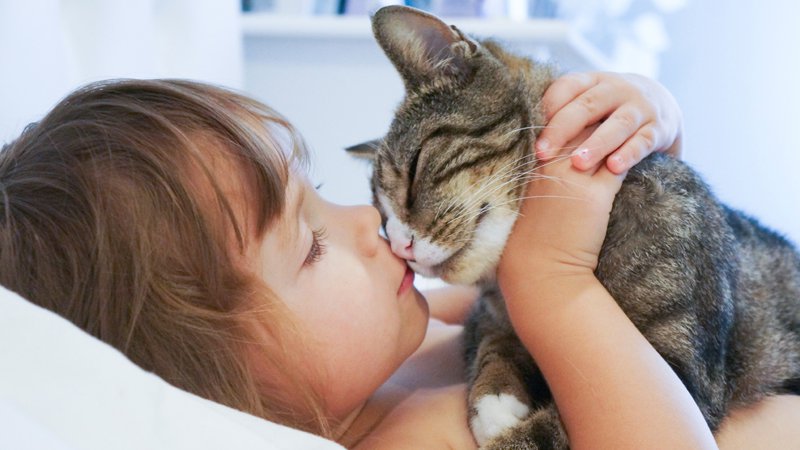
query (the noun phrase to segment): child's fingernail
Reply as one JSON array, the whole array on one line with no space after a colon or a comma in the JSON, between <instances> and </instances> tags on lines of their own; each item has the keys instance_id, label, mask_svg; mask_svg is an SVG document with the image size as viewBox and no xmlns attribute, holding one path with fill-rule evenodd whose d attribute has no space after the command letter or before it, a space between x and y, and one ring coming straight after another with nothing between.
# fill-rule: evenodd
<instances>
[{"instance_id":1,"label":"child's fingernail","mask_svg":"<svg viewBox=\"0 0 800 450\"><path fill-rule=\"evenodd\" d=\"M590 156L588 148L579 148L572 153L572 155L576 155L581 159L585 161L589 160Z\"/></svg>"},{"instance_id":2,"label":"child's fingernail","mask_svg":"<svg viewBox=\"0 0 800 450\"><path fill-rule=\"evenodd\" d=\"M617 166L620 167L624 165L624 161L621 155L612 155L610 158L611 162Z\"/></svg>"},{"instance_id":3,"label":"child's fingernail","mask_svg":"<svg viewBox=\"0 0 800 450\"><path fill-rule=\"evenodd\" d=\"M550 146L549 141L545 139L540 139L535 142L536 154L537 158L542 159L548 159L551 155L549 150Z\"/></svg>"},{"instance_id":4,"label":"child's fingernail","mask_svg":"<svg viewBox=\"0 0 800 450\"><path fill-rule=\"evenodd\" d=\"M535 145L537 150L541 153L547 153L547 150L548 152L550 146L550 142L547 139L541 138L537 140Z\"/></svg>"}]
</instances>

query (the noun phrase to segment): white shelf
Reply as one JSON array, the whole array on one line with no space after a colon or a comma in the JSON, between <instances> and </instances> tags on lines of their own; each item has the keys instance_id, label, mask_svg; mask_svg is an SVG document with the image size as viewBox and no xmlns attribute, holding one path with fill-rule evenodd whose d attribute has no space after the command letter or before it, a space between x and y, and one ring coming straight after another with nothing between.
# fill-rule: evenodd
<instances>
[{"instance_id":1,"label":"white shelf","mask_svg":"<svg viewBox=\"0 0 800 450\"><path fill-rule=\"evenodd\" d=\"M250 93L283 113L303 134L314 153L314 181L323 183L323 196L342 204L369 203L368 167L361 162L355 161L342 150L347 146L380 136L388 129L394 111L404 94L404 86L396 70L377 44L373 36L369 19L364 16L296 16L244 13L242 17L244 63L244 87ZM492 37L507 44L517 53L556 63L562 70L602 70L608 68L602 56L566 23L558 20L534 20L523 22L454 18L449 20L465 32L478 37Z\"/></svg>"},{"instance_id":2,"label":"white shelf","mask_svg":"<svg viewBox=\"0 0 800 450\"><path fill-rule=\"evenodd\" d=\"M535 19L524 21L515 21L498 19L484 20L469 18L453 18L445 20L456 25L463 31L477 37L490 37L503 41L528 47L540 46L547 49L553 59L571 69L585 70L594 69L608 69L608 64L603 55L593 47L565 21L554 19ZM339 41L372 41L373 36L369 19L364 16L297 16L262 13L243 13L242 18L242 29L246 39L312 40Z\"/></svg>"}]
</instances>

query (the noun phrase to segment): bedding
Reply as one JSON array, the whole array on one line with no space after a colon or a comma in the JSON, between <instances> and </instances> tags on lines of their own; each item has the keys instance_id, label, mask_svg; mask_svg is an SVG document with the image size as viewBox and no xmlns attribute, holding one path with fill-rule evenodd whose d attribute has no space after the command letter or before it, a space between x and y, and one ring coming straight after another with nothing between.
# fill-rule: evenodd
<instances>
[{"instance_id":1,"label":"bedding","mask_svg":"<svg viewBox=\"0 0 800 450\"><path fill-rule=\"evenodd\" d=\"M34 305L12 292L0 286L0 448L29 449L190 449L241 449L280 450L289 449L334 450L343 448L336 443L252 416L183 391L136 366L115 349L89 335L58 315Z\"/></svg>"}]
</instances>

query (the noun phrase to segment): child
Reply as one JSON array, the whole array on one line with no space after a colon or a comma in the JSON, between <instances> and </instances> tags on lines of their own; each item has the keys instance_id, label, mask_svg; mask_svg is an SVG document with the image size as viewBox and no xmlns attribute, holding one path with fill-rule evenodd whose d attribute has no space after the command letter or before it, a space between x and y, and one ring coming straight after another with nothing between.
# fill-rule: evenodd
<instances>
[{"instance_id":1,"label":"child","mask_svg":"<svg viewBox=\"0 0 800 450\"><path fill-rule=\"evenodd\" d=\"M191 82L160 80L100 82L76 91L0 152L0 282L34 302L55 311L178 387L267 419L314 432L356 448L475 448L467 426L459 326L428 320L428 303L412 286L413 275L379 235L380 217L372 206L338 206L322 200L301 173L305 158L302 141L289 123L267 107L231 91ZM642 78L608 74L587 74L564 77L553 85L543 102L551 122L540 138L539 155L547 159L579 143L571 164L552 164L543 170L588 187L591 202L574 202L554 216L538 210L519 219L497 274L517 331L542 368L555 395L574 448L711 448L716 446L696 406L670 369L628 321L592 274L613 197L627 168L654 150L679 151L680 115L673 99L660 85ZM738 412L737 426L724 427L719 437L733 435L767 416L771 422L797 420L796 409L783 408L791 397L763 403L757 413ZM446 316L471 301L464 296L450 305L433 302L436 312ZM530 184L531 194L557 195L562 184ZM547 271L538 280L523 276L532 267ZM586 336L565 335L563 327L585 329ZM573 280L565 288L553 278ZM592 384L580 376L592 370ZM523 208L539 208L529 200Z\"/></svg>"}]
</instances>

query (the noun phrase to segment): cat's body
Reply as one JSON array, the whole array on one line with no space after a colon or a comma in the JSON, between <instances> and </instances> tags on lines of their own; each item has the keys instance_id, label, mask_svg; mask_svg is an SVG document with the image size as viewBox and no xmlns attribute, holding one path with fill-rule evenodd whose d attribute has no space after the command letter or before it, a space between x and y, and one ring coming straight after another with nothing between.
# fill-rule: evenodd
<instances>
[{"instance_id":1,"label":"cat's body","mask_svg":"<svg viewBox=\"0 0 800 450\"><path fill-rule=\"evenodd\" d=\"M567 438L545 382L535 364L514 333L493 278L494 269L517 212L525 181L535 163L529 153L543 117L537 103L553 76L551 70L507 53L495 43L473 41L428 15L404 8L390 7L377 12L373 24L377 38L404 78L407 94L384 141L375 149L373 183L376 204L382 211L393 247L413 249L412 267L419 272L457 282L479 282L483 292L465 328L471 427L480 444L493 448L568 448ZM732 406L749 403L776 392L800 393L800 256L791 244L744 215L720 204L694 171L681 162L662 155L651 155L631 170L615 200L596 275L639 330L674 369L694 397L711 428L715 429Z\"/></svg>"},{"instance_id":2,"label":"cat's body","mask_svg":"<svg viewBox=\"0 0 800 450\"><path fill-rule=\"evenodd\" d=\"M664 155L653 155L632 169L616 198L596 274L626 314L678 374L698 404L711 429L715 429L732 406L749 404L773 393L786 392L800 393L797 383L800 372L800 257L789 243L742 214L719 204L689 167ZM523 404L543 407L538 416L518 425L518 430L494 441L493 448L567 448L546 384L515 334L503 309L503 300L494 283L484 283L482 295L467 324L467 359L470 369L470 405L478 405L483 398L501 392L512 392ZM513 408L513 400L505 399L472 424L474 432L489 438L496 429L497 408ZM512 360L523 382L515 393L509 389L508 360ZM541 429L559 430L535 435Z\"/></svg>"}]
</instances>

